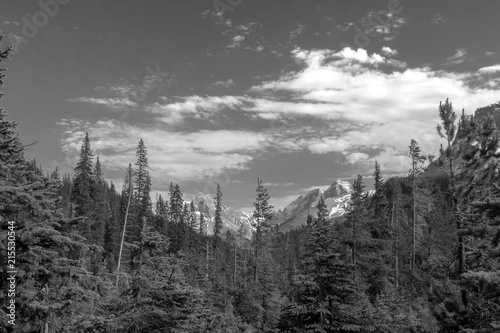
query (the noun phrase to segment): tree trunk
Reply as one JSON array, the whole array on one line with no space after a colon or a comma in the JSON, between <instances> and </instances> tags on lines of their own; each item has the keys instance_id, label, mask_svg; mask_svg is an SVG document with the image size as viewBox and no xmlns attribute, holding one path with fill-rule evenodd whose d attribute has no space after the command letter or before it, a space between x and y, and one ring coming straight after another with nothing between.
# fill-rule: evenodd
<instances>
[{"instance_id":1,"label":"tree trunk","mask_svg":"<svg viewBox=\"0 0 500 333\"><path fill-rule=\"evenodd\" d=\"M118 287L121 261L123 248L126 230L127 222L129 211L132 196L131 185L129 185L129 196L127 206L124 223L120 245L119 257L117 266L116 281L116 287Z\"/></svg>"},{"instance_id":2,"label":"tree trunk","mask_svg":"<svg viewBox=\"0 0 500 333\"><path fill-rule=\"evenodd\" d=\"M412 218L413 222L412 231L412 242L411 263L411 271L415 270L415 266L416 238L416 215L415 194L415 165L413 162L412 171Z\"/></svg>"}]
</instances>

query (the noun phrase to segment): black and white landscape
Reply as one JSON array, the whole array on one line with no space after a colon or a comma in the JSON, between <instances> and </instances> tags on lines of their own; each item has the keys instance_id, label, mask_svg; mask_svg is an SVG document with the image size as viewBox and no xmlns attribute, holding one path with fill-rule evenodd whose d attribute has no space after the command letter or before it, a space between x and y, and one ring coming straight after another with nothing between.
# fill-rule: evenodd
<instances>
[{"instance_id":1,"label":"black and white landscape","mask_svg":"<svg viewBox=\"0 0 500 333\"><path fill-rule=\"evenodd\" d=\"M346 0L319 1L281 0L129 0L123 1L41 0L0 2L0 231L1 276L0 285L0 332L193 332L262 333L402 332L479 333L500 332L500 93L499 2L491 0L476 1Z\"/></svg>"}]
</instances>

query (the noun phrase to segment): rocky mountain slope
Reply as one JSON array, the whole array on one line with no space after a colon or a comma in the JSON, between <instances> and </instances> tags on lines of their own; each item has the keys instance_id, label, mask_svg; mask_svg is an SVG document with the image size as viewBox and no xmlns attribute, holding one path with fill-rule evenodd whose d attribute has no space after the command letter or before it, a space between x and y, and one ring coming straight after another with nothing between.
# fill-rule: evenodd
<instances>
[{"instance_id":1,"label":"rocky mountain slope","mask_svg":"<svg viewBox=\"0 0 500 333\"><path fill-rule=\"evenodd\" d=\"M240 227L246 237L250 237L253 228L252 223L253 220L250 213L235 210L229 207L223 206L222 207L223 234L229 229L232 234L237 234L240 229ZM216 201L211 195L199 193L193 200L196 211L204 214L207 224L207 228L208 234L212 234L213 231Z\"/></svg>"},{"instance_id":2,"label":"rocky mountain slope","mask_svg":"<svg viewBox=\"0 0 500 333\"><path fill-rule=\"evenodd\" d=\"M277 212L274 222L279 224L280 230L285 231L298 228L305 224L308 214L317 215L317 211L316 206L322 194L329 213L330 218L341 216L345 213L345 206L349 200L352 189L352 185L345 181L337 180L324 192L318 188L311 191L304 195L301 195L295 200L284 208L284 209Z\"/></svg>"}]
</instances>

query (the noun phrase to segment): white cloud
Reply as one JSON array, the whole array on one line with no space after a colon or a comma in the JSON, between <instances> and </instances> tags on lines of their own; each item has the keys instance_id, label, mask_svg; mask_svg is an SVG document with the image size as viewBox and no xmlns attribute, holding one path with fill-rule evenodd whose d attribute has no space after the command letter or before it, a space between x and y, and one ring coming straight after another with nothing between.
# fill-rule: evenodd
<instances>
[{"instance_id":1,"label":"white cloud","mask_svg":"<svg viewBox=\"0 0 500 333\"><path fill-rule=\"evenodd\" d=\"M365 161L369 159L369 155L365 153L354 152L346 155L346 158L349 163L354 164L360 161Z\"/></svg>"},{"instance_id":2,"label":"white cloud","mask_svg":"<svg viewBox=\"0 0 500 333\"><path fill-rule=\"evenodd\" d=\"M478 72L490 74L493 73L500 72L500 64L496 64L498 65L494 65L480 68Z\"/></svg>"},{"instance_id":3,"label":"white cloud","mask_svg":"<svg viewBox=\"0 0 500 333\"><path fill-rule=\"evenodd\" d=\"M220 97L214 96L205 96L191 95L193 96L166 98L162 98L162 102L158 102L145 107L146 111L157 115L157 120L170 125L175 125L184 122L187 117L210 120L212 116L221 110L229 108L238 108L244 103L240 98L233 96L224 96Z\"/></svg>"},{"instance_id":4,"label":"white cloud","mask_svg":"<svg viewBox=\"0 0 500 333\"><path fill-rule=\"evenodd\" d=\"M182 132L173 132L159 126L149 127L128 124L114 120L102 120L94 123L72 119L64 119L58 124L65 129L64 136L61 140L62 148L69 158L77 158L85 132L89 132L94 155L99 155L102 164L110 170L124 170L129 163L135 163L135 148L141 137L144 141L148 150L150 170L156 185L169 180L203 180L219 174L225 169L246 169L248 162L252 161L267 144L268 138L262 134L252 132L223 130L213 131L200 131L188 133Z\"/></svg>"},{"instance_id":5,"label":"white cloud","mask_svg":"<svg viewBox=\"0 0 500 333\"><path fill-rule=\"evenodd\" d=\"M71 99L70 98L69 102L85 103L89 103L104 106L109 108L116 109L131 107L137 107L137 103L133 101L128 98L100 98L82 97Z\"/></svg>"},{"instance_id":6,"label":"white cloud","mask_svg":"<svg viewBox=\"0 0 500 333\"><path fill-rule=\"evenodd\" d=\"M242 42L245 40L245 37L241 35L236 35L231 39L232 43L226 47L229 48L236 48L240 47Z\"/></svg>"},{"instance_id":7,"label":"white cloud","mask_svg":"<svg viewBox=\"0 0 500 333\"><path fill-rule=\"evenodd\" d=\"M387 46L383 46L381 50L382 52L383 53L387 55L392 56L398 54L398 51Z\"/></svg>"},{"instance_id":8,"label":"white cloud","mask_svg":"<svg viewBox=\"0 0 500 333\"><path fill-rule=\"evenodd\" d=\"M257 95L246 109L255 112L261 117L267 119L278 119L284 116L305 116L322 118L335 127L341 119L368 126L361 130L355 129L341 130L335 135L325 136L318 132L318 137L299 140L289 140L287 149L296 149L301 146L313 153L322 154L334 151L342 152L350 163L373 166L373 159L379 159L390 172L404 172L407 164L407 152L409 143L412 138L418 140L424 153L436 154L439 144L438 136L434 134L436 125L439 121L437 109L439 102L449 98L459 108L465 108L470 114L478 107L490 104L498 99L496 92L488 87L478 88L470 88L465 82L476 74L434 71L429 68L398 68L389 60L375 54L371 55L364 50L345 49L339 52L328 50L309 50L298 49L292 52L292 56L305 67L299 71L286 73L277 80L264 82L249 90ZM374 150L370 158L359 154L362 149ZM382 71L377 68L382 65L393 68L392 72ZM259 96L277 96L290 96L290 98L273 99Z\"/></svg>"}]
</instances>

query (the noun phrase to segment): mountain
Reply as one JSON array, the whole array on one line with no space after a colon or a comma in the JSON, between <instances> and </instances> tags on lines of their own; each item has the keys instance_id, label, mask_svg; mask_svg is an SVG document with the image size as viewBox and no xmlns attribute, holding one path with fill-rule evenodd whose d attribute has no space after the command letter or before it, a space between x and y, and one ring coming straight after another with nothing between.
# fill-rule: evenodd
<instances>
[{"instance_id":1,"label":"mountain","mask_svg":"<svg viewBox=\"0 0 500 333\"><path fill-rule=\"evenodd\" d=\"M317 214L316 206L322 194L329 213L330 218L341 216L345 213L345 207L350 198L351 193L353 189L351 184L345 181L337 180L324 192L318 188L311 191L304 195L301 195L295 200L277 213L274 222L279 224L279 229L282 231L296 229L305 224L308 213L315 217Z\"/></svg>"},{"instance_id":2,"label":"mountain","mask_svg":"<svg viewBox=\"0 0 500 333\"><path fill-rule=\"evenodd\" d=\"M233 234L237 234L241 227L246 237L250 238L253 227L253 220L251 213L247 213L230 208L223 205L221 214L223 225L222 233L224 234L228 229ZM211 195L200 193L194 197L193 202L195 208L198 213L203 213L207 222L208 234L212 234L213 232L214 221L216 201Z\"/></svg>"}]
</instances>

